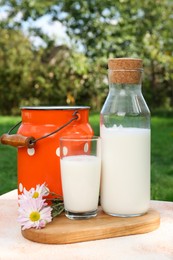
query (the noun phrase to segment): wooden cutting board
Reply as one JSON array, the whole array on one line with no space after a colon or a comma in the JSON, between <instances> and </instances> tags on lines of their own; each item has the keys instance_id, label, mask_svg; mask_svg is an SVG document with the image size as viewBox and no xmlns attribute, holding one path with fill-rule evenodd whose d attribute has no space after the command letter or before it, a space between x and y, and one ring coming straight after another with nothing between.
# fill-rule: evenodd
<instances>
[{"instance_id":1,"label":"wooden cutting board","mask_svg":"<svg viewBox=\"0 0 173 260\"><path fill-rule=\"evenodd\" d=\"M63 214L57 217L43 229L30 229L22 231L22 235L26 238L32 241L41 243L50 244L66 244L78 242L88 241L109 238L138 234L146 233L154 230L158 228L160 223L160 216L158 212L152 209L149 210L146 214L142 216L129 218L125 218L115 217L107 215L99 208L97 217L86 220L70 220Z\"/></svg>"}]
</instances>

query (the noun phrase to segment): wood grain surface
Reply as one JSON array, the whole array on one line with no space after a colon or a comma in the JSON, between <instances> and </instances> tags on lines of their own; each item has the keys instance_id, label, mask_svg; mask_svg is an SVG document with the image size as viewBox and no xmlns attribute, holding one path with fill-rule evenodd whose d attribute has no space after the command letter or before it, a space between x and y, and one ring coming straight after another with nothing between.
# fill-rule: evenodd
<instances>
[{"instance_id":1,"label":"wood grain surface","mask_svg":"<svg viewBox=\"0 0 173 260\"><path fill-rule=\"evenodd\" d=\"M150 209L145 215L137 217L127 218L123 218L110 216L106 214L99 207L98 214L95 218L84 220L70 220L63 214L57 217L43 229L33 229L23 230L22 234L25 238L35 242L43 243L48 244L66 244L80 242L102 239L131 235L147 233L152 231L158 228L160 224L160 216L158 212L154 209Z\"/></svg>"}]
</instances>

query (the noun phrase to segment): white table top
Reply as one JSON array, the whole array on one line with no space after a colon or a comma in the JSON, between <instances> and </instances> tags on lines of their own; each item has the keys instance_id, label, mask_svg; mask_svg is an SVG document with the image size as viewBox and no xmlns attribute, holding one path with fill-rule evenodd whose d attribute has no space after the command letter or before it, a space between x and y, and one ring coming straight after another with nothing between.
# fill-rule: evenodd
<instances>
[{"instance_id":1,"label":"white table top","mask_svg":"<svg viewBox=\"0 0 173 260\"><path fill-rule=\"evenodd\" d=\"M140 260L160 260L173 259L173 202L151 201L151 207L160 212L161 220L161 224L158 229L149 233L137 235L122 237L98 240L94 241L70 244L62 245L51 245L35 243L26 239L21 235L20 226L17 222L17 190L14 190L1 196L0 197L0 260L13 259L13 260L24 259L41 260L45 259L47 260L51 259L66 260L72 259L81 260L105 260L127 260L125 259Z\"/></svg>"}]
</instances>

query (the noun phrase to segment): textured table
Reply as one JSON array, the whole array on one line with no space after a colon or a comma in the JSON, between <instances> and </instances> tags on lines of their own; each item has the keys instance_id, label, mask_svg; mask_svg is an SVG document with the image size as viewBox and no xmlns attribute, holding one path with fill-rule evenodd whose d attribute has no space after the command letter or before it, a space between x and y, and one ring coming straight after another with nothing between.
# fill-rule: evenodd
<instances>
[{"instance_id":1,"label":"textured table","mask_svg":"<svg viewBox=\"0 0 173 260\"><path fill-rule=\"evenodd\" d=\"M0 260L9 259L16 260L18 259L47 260L51 259L66 260L74 259L79 260L103 260L124 260L128 259L137 260L135 259L142 260L144 259L149 260L173 259L173 202L151 201L151 207L160 212L161 220L161 224L159 228L152 232L140 235L137 235L107 239L64 245L50 245L35 243L25 239L21 236L20 225L16 222L17 214L17 191L15 190L0 196Z\"/></svg>"}]
</instances>

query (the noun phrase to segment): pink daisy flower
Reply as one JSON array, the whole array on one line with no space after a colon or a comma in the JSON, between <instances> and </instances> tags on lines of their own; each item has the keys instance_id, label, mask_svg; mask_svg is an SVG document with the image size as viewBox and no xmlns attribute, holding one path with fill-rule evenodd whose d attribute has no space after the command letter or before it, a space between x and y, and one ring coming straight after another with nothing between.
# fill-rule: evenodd
<instances>
[{"instance_id":1,"label":"pink daisy flower","mask_svg":"<svg viewBox=\"0 0 173 260\"><path fill-rule=\"evenodd\" d=\"M29 199L23 200L18 210L19 214L18 219L18 223L19 221L22 227L22 230L33 228L39 229L45 227L46 224L52 221L52 217L51 214L52 208L48 206L45 207L45 200L44 200L40 198L36 198L36 199L31 198Z\"/></svg>"},{"instance_id":2,"label":"pink daisy flower","mask_svg":"<svg viewBox=\"0 0 173 260\"><path fill-rule=\"evenodd\" d=\"M23 192L20 196L19 194L19 203L21 203L27 199L32 198L36 199L37 198L42 198L43 196L47 196L49 193L50 192L48 188L44 182L41 186L39 183L36 187L36 189L32 188L28 191L24 188Z\"/></svg>"},{"instance_id":3,"label":"pink daisy flower","mask_svg":"<svg viewBox=\"0 0 173 260\"><path fill-rule=\"evenodd\" d=\"M41 186L39 183L36 187L36 189L32 188L31 190L32 196L33 198L37 198L49 195L49 191L50 192L48 188L44 182Z\"/></svg>"}]
</instances>

